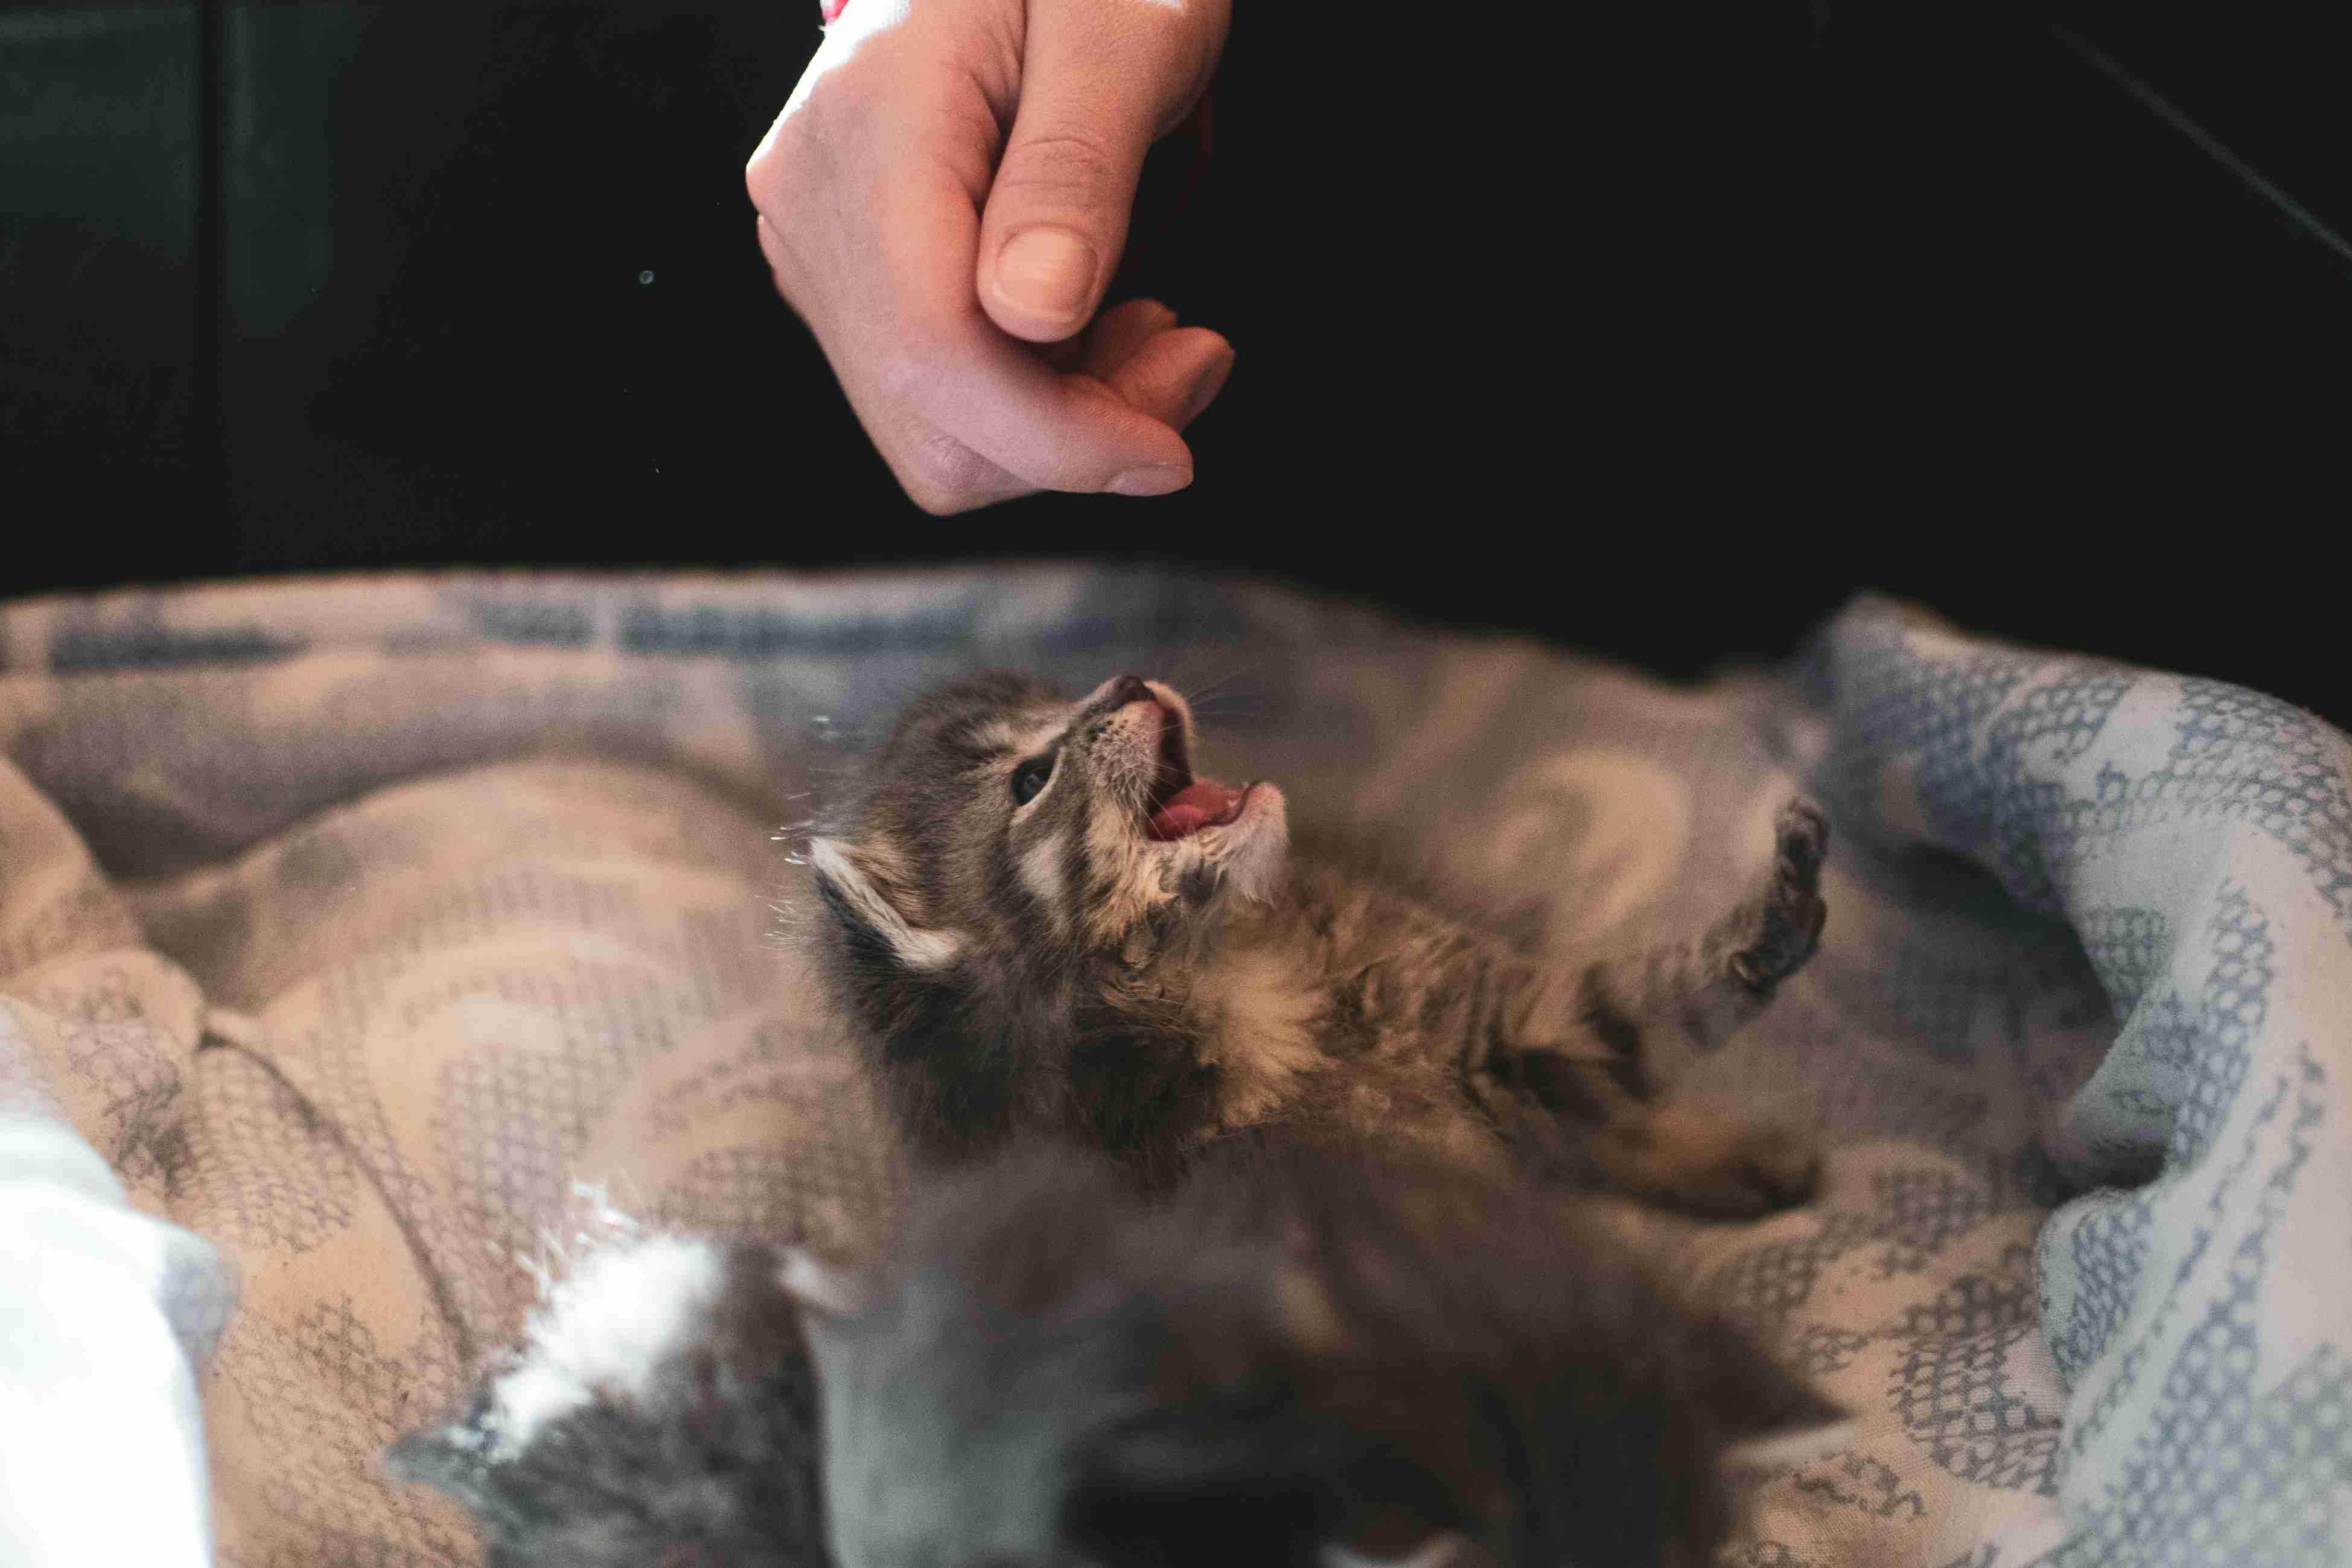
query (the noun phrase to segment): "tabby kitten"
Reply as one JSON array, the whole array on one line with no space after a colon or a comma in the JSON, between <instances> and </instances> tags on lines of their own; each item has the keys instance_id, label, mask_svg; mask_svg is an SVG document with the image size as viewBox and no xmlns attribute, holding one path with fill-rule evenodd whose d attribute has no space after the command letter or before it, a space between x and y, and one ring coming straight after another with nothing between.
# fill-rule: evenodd
<instances>
[{"instance_id":1,"label":"tabby kitten","mask_svg":"<svg viewBox=\"0 0 2352 1568\"><path fill-rule=\"evenodd\" d=\"M1145 1172L1176 1170L1207 1143L1240 1130L1279 1124L1418 1144L1472 1163L1516 1163L1710 1215L1748 1216L1808 1196L1819 1168L1811 1142L1785 1129L1680 1113L1664 1100L1679 1067L1749 1021L1815 950L1825 912L1818 883L1829 827L1811 802L1793 800L1778 816L1774 860L1748 895L1697 937L1618 958L1532 958L1474 918L1339 851L1291 842L1284 794L1265 781L1234 786L1195 773L1190 706L1167 685L1122 675L1075 702L1021 677L995 675L948 688L912 705L876 759L845 822L810 847L824 908L820 945L919 1153L941 1161L975 1155L1018 1130L1054 1132L1115 1153Z\"/></svg>"}]
</instances>

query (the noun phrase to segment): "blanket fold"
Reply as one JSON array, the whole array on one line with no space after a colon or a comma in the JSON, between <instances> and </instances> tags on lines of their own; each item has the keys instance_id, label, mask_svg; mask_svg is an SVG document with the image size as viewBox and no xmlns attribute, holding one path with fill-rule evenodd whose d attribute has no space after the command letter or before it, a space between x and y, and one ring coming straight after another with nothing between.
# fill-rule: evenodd
<instances>
[{"instance_id":1,"label":"blanket fold","mask_svg":"<svg viewBox=\"0 0 2352 1568\"><path fill-rule=\"evenodd\" d=\"M1826 637L1837 742L1830 770L1848 799L1871 802L1881 820L1990 868L2021 906L2063 915L2123 1023L2093 1076L2051 1107L2049 1151L2090 1194L2059 1208L2035 1241L2041 1331L2069 1388L2060 1452L2063 1513L1981 1561L2068 1564L2316 1563L2344 1557L2343 1489L2352 1479L2351 1236L2341 1221L2352 1172L2346 1086L2352 1078L2352 749L2339 733L2292 706L2220 682L2149 674L2095 660L1990 647L1891 606L1865 602L1843 615Z\"/></svg>"}]
</instances>

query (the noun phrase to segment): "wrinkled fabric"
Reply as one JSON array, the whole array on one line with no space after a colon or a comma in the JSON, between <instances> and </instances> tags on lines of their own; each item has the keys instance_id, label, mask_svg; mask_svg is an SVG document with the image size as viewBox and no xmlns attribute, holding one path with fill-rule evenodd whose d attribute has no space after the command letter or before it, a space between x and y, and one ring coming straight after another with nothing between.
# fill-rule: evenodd
<instances>
[{"instance_id":1,"label":"wrinkled fabric","mask_svg":"<svg viewBox=\"0 0 2352 1568\"><path fill-rule=\"evenodd\" d=\"M511 1339L584 1205L856 1257L885 1232L904 1175L885 1121L798 953L809 890L795 847L902 700L982 663L1037 669L1079 689L1122 671L1166 677L1196 699L1207 773L1279 779L1297 813L1349 819L1418 853L1557 949L1703 921L1768 855L1773 810L1801 787L1823 798L1835 824L1823 949L1755 1027L1699 1066L1688 1092L1821 1128L1831 1157L1815 1203L1752 1226L1650 1221L1647 1235L1699 1288L1755 1322L1856 1417L1851 1447L1756 1477L1742 1568L2011 1568L2029 1563L2317 1564L2346 1560L2346 1115L2352 851L2344 739L2304 714L2234 688L1989 645L1874 600L1850 606L1795 667L1677 689L1528 642L1440 634L1263 588L1100 568L821 577L464 574L303 582L52 598L0 608L0 998L45 1112L99 1152L135 1212L216 1259L199 1382L217 1558L226 1564L478 1563L461 1518L382 1472L383 1445L454 1402L480 1359ZM116 1458L116 1489L205 1486L157 1451ZM117 1291L129 1323L155 1282L129 1270Z\"/></svg>"},{"instance_id":2,"label":"wrinkled fabric","mask_svg":"<svg viewBox=\"0 0 2352 1568\"><path fill-rule=\"evenodd\" d=\"M149 1145L157 1088L193 1017L194 993L135 951L135 929L123 908L106 894L63 820L29 795L20 774L0 761L0 1565L37 1568L121 1562L192 1568L212 1563L209 1488L197 1380L228 1315L236 1287L219 1252L170 1218Z\"/></svg>"}]
</instances>

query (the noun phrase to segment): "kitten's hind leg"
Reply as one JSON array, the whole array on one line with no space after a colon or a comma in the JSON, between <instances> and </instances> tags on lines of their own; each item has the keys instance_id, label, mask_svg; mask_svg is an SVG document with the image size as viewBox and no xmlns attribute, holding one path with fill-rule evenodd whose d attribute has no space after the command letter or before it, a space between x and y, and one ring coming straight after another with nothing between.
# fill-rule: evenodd
<instances>
[{"instance_id":1,"label":"kitten's hind leg","mask_svg":"<svg viewBox=\"0 0 2352 1568\"><path fill-rule=\"evenodd\" d=\"M1822 1163L1817 1140L1796 1129L1763 1121L1743 1121L1669 1103L1601 1128L1589 1139L1582 1152L1591 1169L1606 1186L1649 1202L1709 1218L1743 1220L1802 1204L1814 1194Z\"/></svg>"},{"instance_id":2,"label":"kitten's hind leg","mask_svg":"<svg viewBox=\"0 0 2352 1568\"><path fill-rule=\"evenodd\" d=\"M1545 1040L1533 1030L1490 1061L1496 1079L1524 1090L1562 1121L1586 1125L1579 1160L1608 1184L1657 1202L1727 1218L1758 1214L1803 1201L1818 1178L1819 1157L1811 1139L1790 1129L1661 1106L1690 1058L1716 1048L1765 1009L1780 982L1801 968L1816 950L1825 919L1819 878L1830 832L1820 807L1801 797L1786 805L1776 817L1774 863L1749 895L1697 937L1591 965L1578 976L1560 1031Z\"/></svg>"}]
</instances>

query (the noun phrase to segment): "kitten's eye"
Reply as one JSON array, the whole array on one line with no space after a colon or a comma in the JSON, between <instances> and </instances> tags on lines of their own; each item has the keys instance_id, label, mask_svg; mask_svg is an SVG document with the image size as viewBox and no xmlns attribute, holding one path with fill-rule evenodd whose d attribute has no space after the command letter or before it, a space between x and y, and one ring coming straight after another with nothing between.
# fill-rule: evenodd
<instances>
[{"instance_id":1,"label":"kitten's eye","mask_svg":"<svg viewBox=\"0 0 2352 1568\"><path fill-rule=\"evenodd\" d=\"M1011 787L1015 805L1026 805L1042 790L1051 774L1055 762L1055 753L1050 752L1043 755L1027 761L1019 765L1012 775Z\"/></svg>"}]
</instances>

